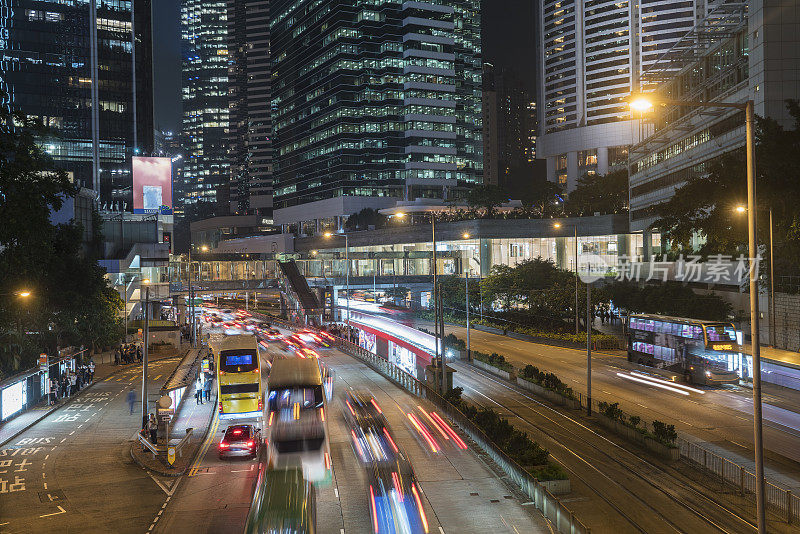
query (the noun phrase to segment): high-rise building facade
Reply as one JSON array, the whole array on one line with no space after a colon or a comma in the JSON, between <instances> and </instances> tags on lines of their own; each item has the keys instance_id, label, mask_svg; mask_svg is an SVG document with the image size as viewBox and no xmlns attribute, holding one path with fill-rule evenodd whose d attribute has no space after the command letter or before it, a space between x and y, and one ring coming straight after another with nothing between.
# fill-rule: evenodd
<instances>
[{"instance_id":1,"label":"high-rise building facade","mask_svg":"<svg viewBox=\"0 0 800 534\"><path fill-rule=\"evenodd\" d=\"M101 207L130 211L132 207L131 156L153 151L152 53L151 48L151 4L149 0L102 2L68 2L53 0L6 3L0 12L0 39L4 57L0 62L0 84L3 105L42 121L54 133L42 144L58 166L66 170L74 182L99 193Z\"/></svg>"},{"instance_id":2,"label":"high-rise building facade","mask_svg":"<svg viewBox=\"0 0 800 534\"><path fill-rule=\"evenodd\" d=\"M227 0L228 35L229 125L228 138L230 194L230 212L234 214L272 215L272 136L270 79L271 75L269 40L269 0Z\"/></svg>"},{"instance_id":3,"label":"high-rise building facade","mask_svg":"<svg viewBox=\"0 0 800 534\"><path fill-rule=\"evenodd\" d=\"M181 135L184 152L183 172L180 181L174 184L177 214L181 215L188 206L200 203L216 204L219 211L227 212L229 173L227 132L229 125L227 7L226 0L182 0L181 10L182 68L182 96L183 114Z\"/></svg>"},{"instance_id":4,"label":"high-rise building facade","mask_svg":"<svg viewBox=\"0 0 800 534\"><path fill-rule=\"evenodd\" d=\"M484 171L485 181L511 192L516 192L525 187L530 187L534 175L533 150L531 143L535 143L535 117L531 116L531 106L535 111L535 106L520 77L509 69L498 67L486 61L483 66L483 107Z\"/></svg>"},{"instance_id":5,"label":"high-rise building facade","mask_svg":"<svg viewBox=\"0 0 800 534\"><path fill-rule=\"evenodd\" d=\"M336 219L366 207L381 208L397 200L430 197L456 196L470 185L482 182L480 13L478 0L445 0L434 2L403 2L396 0L367 3L355 0L271 0L271 50L273 61L273 122L275 223L303 225L307 220Z\"/></svg>"},{"instance_id":6,"label":"high-rise building facade","mask_svg":"<svg viewBox=\"0 0 800 534\"><path fill-rule=\"evenodd\" d=\"M547 177L568 191L574 188L582 175L603 174L626 165L628 147L639 140L638 125L632 121L625 99L633 92L643 89L639 82L641 73L686 34L717 0L642 0L638 2L623 0L539 0L538 7L540 61L539 66L540 89L538 94L540 135L537 141L537 157L547 159Z\"/></svg>"},{"instance_id":7,"label":"high-rise building facade","mask_svg":"<svg viewBox=\"0 0 800 534\"><path fill-rule=\"evenodd\" d=\"M786 128L794 128L794 120L786 106L788 100L797 99L800 68L800 55L785 52L800 49L800 13L794 0L753 0L746 3L721 3L675 47L668 58L649 67L644 77L657 96L666 100L741 103L753 100L755 115L773 119ZM658 207L674 196L675 190L693 178L703 176L714 162L728 154L744 150L746 139L745 116L741 109L731 108L679 106L664 106L642 119L653 126L650 135L631 148L629 189L631 230L647 232L659 217Z\"/></svg>"}]
</instances>

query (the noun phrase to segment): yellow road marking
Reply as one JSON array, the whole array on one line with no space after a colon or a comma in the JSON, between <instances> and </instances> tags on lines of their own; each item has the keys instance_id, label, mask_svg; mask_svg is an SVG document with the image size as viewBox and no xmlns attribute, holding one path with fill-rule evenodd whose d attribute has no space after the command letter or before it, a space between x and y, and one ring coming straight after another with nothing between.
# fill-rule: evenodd
<instances>
[{"instance_id":1,"label":"yellow road marking","mask_svg":"<svg viewBox=\"0 0 800 534\"><path fill-rule=\"evenodd\" d=\"M154 380L158 380L162 375L163 374L161 374L157 375L154 379Z\"/></svg>"},{"instance_id":2,"label":"yellow road marking","mask_svg":"<svg viewBox=\"0 0 800 534\"><path fill-rule=\"evenodd\" d=\"M195 476L200 465L212 442L214 441L218 427L219 421L218 412L214 409L214 419L208 434L195 461L191 467L188 476Z\"/></svg>"}]
</instances>

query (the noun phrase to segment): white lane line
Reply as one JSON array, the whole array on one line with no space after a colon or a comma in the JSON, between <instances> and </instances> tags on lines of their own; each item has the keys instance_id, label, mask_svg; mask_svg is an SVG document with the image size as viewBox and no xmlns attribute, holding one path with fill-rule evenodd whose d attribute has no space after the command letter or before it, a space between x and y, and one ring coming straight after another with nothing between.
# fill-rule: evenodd
<instances>
[{"instance_id":1,"label":"white lane line","mask_svg":"<svg viewBox=\"0 0 800 534\"><path fill-rule=\"evenodd\" d=\"M66 513L66 509L65 511L61 506L57 506L57 508L61 511L57 512L48 514L41 515L38 517L42 518L61 514Z\"/></svg>"},{"instance_id":2,"label":"white lane line","mask_svg":"<svg viewBox=\"0 0 800 534\"><path fill-rule=\"evenodd\" d=\"M57 447L57 445L56 445L52 447L51 451L56 449Z\"/></svg>"},{"instance_id":3,"label":"white lane line","mask_svg":"<svg viewBox=\"0 0 800 534\"><path fill-rule=\"evenodd\" d=\"M88 423L90 420L90 418L89 418L85 420L85 423Z\"/></svg>"},{"instance_id":4,"label":"white lane line","mask_svg":"<svg viewBox=\"0 0 800 534\"><path fill-rule=\"evenodd\" d=\"M63 438L60 443L61 443L65 442L67 438Z\"/></svg>"},{"instance_id":5,"label":"white lane line","mask_svg":"<svg viewBox=\"0 0 800 534\"><path fill-rule=\"evenodd\" d=\"M49 459L49 454L46 455L44 460L47 461L45 460Z\"/></svg>"},{"instance_id":6,"label":"white lane line","mask_svg":"<svg viewBox=\"0 0 800 534\"><path fill-rule=\"evenodd\" d=\"M334 488L335 495L338 500L339 498L338 488Z\"/></svg>"},{"instance_id":7,"label":"white lane line","mask_svg":"<svg viewBox=\"0 0 800 534\"><path fill-rule=\"evenodd\" d=\"M83 425L84 424L79 424L77 428L80 429Z\"/></svg>"},{"instance_id":8,"label":"white lane line","mask_svg":"<svg viewBox=\"0 0 800 534\"><path fill-rule=\"evenodd\" d=\"M439 526L439 530L440 534L445 534L445 532L441 526Z\"/></svg>"},{"instance_id":9,"label":"white lane line","mask_svg":"<svg viewBox=\"0 0 800 534\"><path fill-rule=\"evenodd\" d=\"M69 435L72 435L76 432L74 430L70 432Z\"/></svg>"},{"instance_id":10,"label":"white lane line","mask_svg":"<svg viewBox=\"0 0 800 534\"><path fill-rule=\"evenodd\" d=\"M42 476L43 480L46 476L46 475L43 471Z\"/></svg>"},{"instance_id":11,"label":"white lane line","mask_svg":"<svg viewBox=\"0 0 800 534\"><path fill-rule=\"evenodd\" d=\"M48 486L46 482L44 482L44 489L47 490L48 488Z\"/></svg>"}]
</instances>

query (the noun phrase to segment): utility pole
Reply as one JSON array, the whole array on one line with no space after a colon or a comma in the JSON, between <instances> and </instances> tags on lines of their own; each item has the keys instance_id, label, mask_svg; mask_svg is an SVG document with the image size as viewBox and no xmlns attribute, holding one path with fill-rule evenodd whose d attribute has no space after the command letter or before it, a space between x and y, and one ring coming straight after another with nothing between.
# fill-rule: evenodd
<instances>
[{"instance_id":1,"label":"utility pole","mask_svg":"<svg viewBox=\"0 0 800 534\"><path fill-rule=\"evenodd\" d=\"M467 332L466 336L467 342L467 361L471 361L470 331L469 304L469 274L467 270L465 270L465 294L466 324Z\"/></svg>"},{"instance_id":2,"label":"utility pole","mask_svg":"<svg viewBox=\"0 0 800 534\"><path fill-rule=\"evenodd\" d=\"M143 361L142 380L142 430L146 430L148 421L148 404L147 400L148 390L147 391L148 373L149 343L149 280L144 280L147 285L146 290L144 317L145 321L144 326Z\"/></svg>"},{"instance_id":3,"label":"utility pole","mask_svg":"<svg viewBox=\"0 0 800 534\"><path fill-rule=\"evenodd\" d=\"M587 308L586 311L587 339L587 415L591 416L592 408L591 385L592 372L591 369L591 335L592 321L591 298L591 283L587 282L586 303Z\"/></svg>"}]
</instances>

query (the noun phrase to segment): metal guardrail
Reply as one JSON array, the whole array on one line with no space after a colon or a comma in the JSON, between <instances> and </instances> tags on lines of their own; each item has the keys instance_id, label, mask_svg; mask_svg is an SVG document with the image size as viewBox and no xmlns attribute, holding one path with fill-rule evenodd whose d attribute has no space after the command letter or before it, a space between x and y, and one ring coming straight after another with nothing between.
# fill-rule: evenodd
<instances>
[{"instance_id":1,"label":"metal guardrail","mask_svg":"<svg viewBox=\"0 0 800 534\"><path fill-rule=\"evenodd\" d=\"M738 488L740 494L749 497L755 502L756 478L755 474L743 466L719 455L695 443L690 442L682 438L678 438L677 442L682 457L712 472L728 483ZM765 479L766 499L768 507L777 514L783 516L788 524L800 521L800 497L789 489L781 487Z\"/></svg>"},{"instance_id":2,"label":"metal guardrail","mask_svg":"<svg viewBox=\"0 0 800 534\"><path fill-rule=\"evenodd\" d=\"M188 442L193 433L194 429L192 428L186 428L186 435L173 445L168 444L160 445L154 445L141 433L138 434L138 440L141 445L152 453L154 458L166 455L169 447L174 446L177 455L182 456L181 450Z\"/></svg>"},{"instance_id":3,"label":"metal guardrail","mask_svg":"<svg viewBox=\"0 0 800 534\"><path fill-rule=\"evenodd\" d=\"M141 445L152 453L155 459L162 451L160 451L158 446L152 444L143 434L139 433L138 436L138 440Z\"/></svg>"},{"instance_id":4,"label":"metal guardrail","mask_svg":"<svg viewBox=\"0 0 800 534\"><path fill-rule=\"evenodd\" d=\"M526 471L495 444L487 435L452 404L427 385L389 362L359 346L337 337L336 346L346 353L364 362L374 370L405 390L419 397L426 398L438 407L476 443L486 452L542 513L555 527L560 534L590 534L590 529L585 525L557 498L541 483ZM309 326L295 324L270 316L263 315L264 319L293 330L305 328Z\"/></svg>"}]
</instances>

